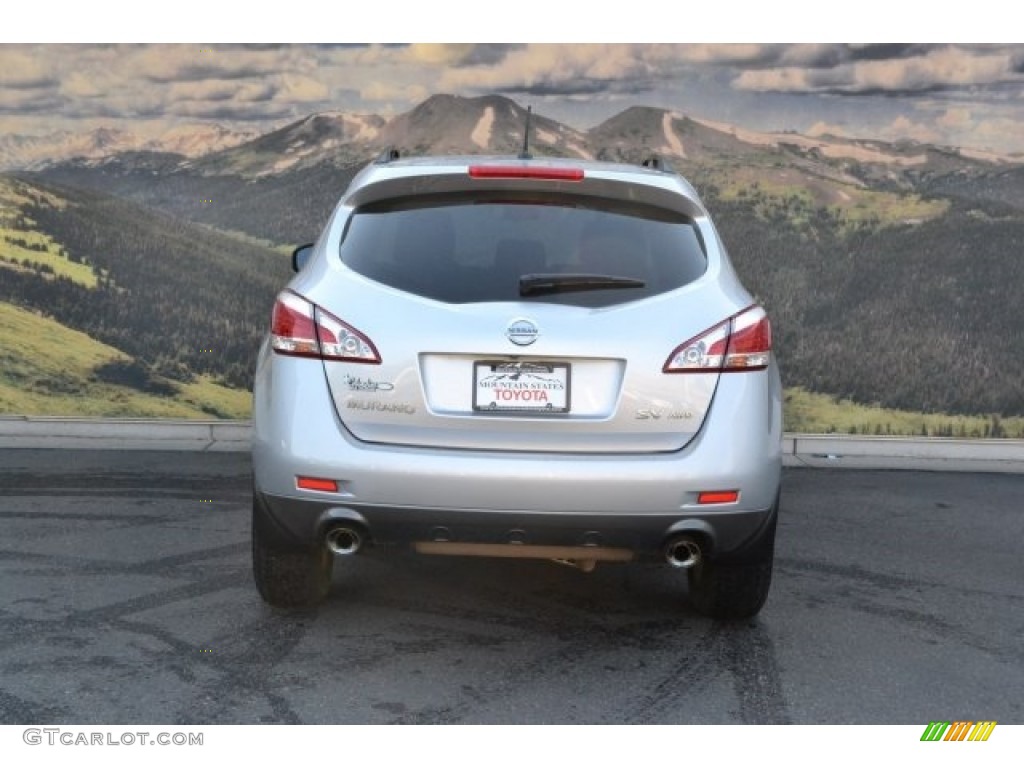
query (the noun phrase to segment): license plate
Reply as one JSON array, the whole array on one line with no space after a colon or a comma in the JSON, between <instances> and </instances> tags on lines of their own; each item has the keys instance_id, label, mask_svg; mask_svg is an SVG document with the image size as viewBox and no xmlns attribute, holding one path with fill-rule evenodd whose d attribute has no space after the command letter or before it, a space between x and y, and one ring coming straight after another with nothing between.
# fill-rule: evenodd
<instances>
[{"instance_id":1,"label":"license plate","mask_svg":"<svg viewBox=\"0 0 1024 768\"><path fill-rule=\"evenodd\" d=\"M484 412L509 412L535 414L547 414L568 413L570 409L570 365L566 363L543 363L527 362L479 361L474 364L473 399L473 410Z\"/></svg>"}]
</instances>

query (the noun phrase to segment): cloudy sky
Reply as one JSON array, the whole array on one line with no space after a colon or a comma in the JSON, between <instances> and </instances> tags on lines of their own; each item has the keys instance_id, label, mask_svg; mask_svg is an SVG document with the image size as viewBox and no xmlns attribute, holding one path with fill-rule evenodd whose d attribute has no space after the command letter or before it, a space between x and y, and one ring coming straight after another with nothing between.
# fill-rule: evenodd
<instances>
[{"instance_id":1,"label":"cloudy sky","mask_svg":"<svg viewBox=\"0 0 1024 768\"><path fill-rule=\"evenodd\" d=\"M584 129L633 104L659 106L751 128L837 134L891 140L903 139L1008 152L1024 152L1024 44L856 44L590 43L256 45L204 43L186 44L28 44L0 41L0 134L40 134L59 129L83 130L110 124L152 135L180 122L212 121L260 131L316 111L337 110L388 115L406 111L430 94L442 92L470 96L495 92L505 94L543 114Z\"/></svg>"}]
</instances>

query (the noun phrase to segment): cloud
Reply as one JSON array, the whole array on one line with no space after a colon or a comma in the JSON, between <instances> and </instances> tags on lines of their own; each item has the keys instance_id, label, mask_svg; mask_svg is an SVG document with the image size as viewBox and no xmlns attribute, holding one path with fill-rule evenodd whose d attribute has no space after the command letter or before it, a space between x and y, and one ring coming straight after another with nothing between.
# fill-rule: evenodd
<instances>
[{"instance_id":1,"label":"cloud","mask_svg":"<svg viewBox=\"0 0 1024 768\"><path fill-rule=\"evenodd\" d=\"M849 47L831 51L832 59L838 62L835 66L782 66L741 72L732 81L733 87L739 90L766 92L823 92L839 94L873 93L908 94L950 89L983 87L1024 80L1015 67L1021 53L1014 47L986 46L965 47L952 45L948 46L913 46ZM818 63L830 60L827 56Z\"/></svg>"},{"instance_id":2,"label":"cloud","mask_svg":"<svg viewBox=\"0 0 1024 768\"><path fill-rule=\"evenodd\" d=\"M835 124L828 123L824 121L818 121L811 126L806 132L808 136L815 137L831 136L838 137L849 137L850 135L845 127Z\"/></svg>"},{"instance_id":3,"label":"cloud","mask_svg":"<svg viewBox=\"0 0 1024 768\"><path fill-rule=\"evenodd\" d=\"M950 108L937 118L936 123L944 129L949 130L957 130L968 129L973 125L972 114L970 110L965 108L960 107L958 108Z\"/></svg>"},{"instance_id":4,"label":"cloud","mask_svg":"<svg viewBox=\"0 0 1024 768\"><path fill-rule=\"evenodd\" d=\"M472 50L459 62L458 66L471 66L496 64L500 62L512 51L524 50L527 46L526 44L474 44Z\"/></svg>"},{"instance_id":5,"label":"cloud","mask_svg":"<svg viewBox=\"0 0 1024 768\"><path fill-rule=\"evenodd\" d=\"M991 149L995 151L1011 153L1021 153L1024 149L1018 139L1021 123L1020 119L1000 118L979 120L970 126L969 135L964 137L966 145L977 146Z\"/></svg>"},{"instance_id":6,"label":"cloud","mask_svg":"<svg viewBox=\"0 0 1024 768\"><path fill-rule=\"evenodd\" d=\"M115 93L106 95L102 98L84 100L80 99L66 104L63 110L64 115L76 117L133 118L131 119L161 117L167 114L166 104L162 94L139 92L127 89L122 89Z\"/></svg>"},{"instance_id":7,"label":"cloud","mask_svg":"<svg viewBox=\"0 0 1024 768\"><path fill-rule=\"evenodd\" d=\"M0 46L0 87L11 89L32 89L55 85L58 81L52 64L45 56L32 54L18 47Z\"/></svg>"},{"instance_id":8,"label":"cloud","mask_svg":"<svg viewBox=\"0 0 1024 768\"><path fill-rule=\"evenodd\" d=\"M922 112L937 115L933 118L934 126L944 134L943 143L951 146L972 147L1007 153L1021 153L1024 149L1020 139L1020 127L1024 118L1024 109L1018 103L998 104L993 105L982 101L973 101L966 105L950 105L935 101L927 101L917 106Z\"/></svg>"},{"instance_id":9,"label":"cloud","mask_svg":"<svg viewBox=\"0 0 1024 768\"><path fill-rule=\"evenodd\" d=\"M552 45L540 44L507 50L504 56L494 63L448 69L439 80L440 90L456 92L468 91L477 93L495 91L552 94L636 92L650 90L655 79L673 67L664 47L610 44Z\"/></svg>"},{"instance_id":10,"label":"cloud","mask_svg":"<svg viewBox=\"0 0 1024 768\"><path fill-rule=\"evenodd\" d=\"M213 79L239 79L261 77L289 71L306 71L315 67L316 50L307 47L293 46L254 49L246 46L156 45L140 47L124 47L125 64L133 74L155 83L167 83Z\"/></svg>"},{"instance_id":11,"label":"cloud","mask_svg":"<svg viewBox=\"0 0 1024 768\"><path fill-rule=\"evenodd\" d=\"M190 82L172 84L167 90L167 100L170 105L182 102L244 102L259 101L273 98L278 89L268 81L245 81L212 79L194 83Z\"/></svg>"},{"instance_id":12,"label":"cloud","mask_svg":"<svg viewBox=\"0 0 1024 768\"><path fill-rule=\"evenodd\" d=\"M754 66L776 61L782 56L784 46L764 44L686 44L674 46L661 46L662 51L667 52L666 48L674 48L673 54L681 61L700 64L724 64Z\"/></svg>"},{"instance_id":13,"label":"cloud","mask_svg":"<svg viewBox=\"0 0 1024 768\"><path fill-rule=\"evenodd\" d=\"M433 66L450 67L485 66L498 64L512 51L526 49L526 44L436 44L418 43L399 49L401 58L414 63Z\"/></svg>"},{"instance_id":14,"label":"cloud","mask_svg":"<svg viewBox=\"0 0 1024 768\"><path fill-rule=\"evenodd\" d=\"M60 92L71 99L100 97L110 92L100 80L81 71L73 71L66 75L60 85Z\"/></svg>"},{"instance_id":15,"label":"cloud","mask_svg":"<svg viewBox=\"0 0 1024 768\"><path fill-rule=\"evenodd\" d=\"M909 140L925 143L942 144L946 139L945 135L930 125L914 121L905 115L900 115L888 125L881 128L878 132L878 137L884 139L892 141Z\"/></svg>"},{"instance_id":16,"label":"cloud","mask_svg":"<svg viewBox=\"0 0 1024 768\"><path fill-rule=\"evenodd\" d=\"M571 124L600 121L631 104L662 106L765 130L812 124L812 132L987 146L1024 148L1019 129L1024 113L1024 45L917 44L744 44L641 44L189 45L0 45L0 111L7 126L20 115L23 125L73 127L75 121L173 121L183 118L230 121L275 121L325 109L386 113L407 110L433 93L445 92L468 96L495 92L536 97L552 115Z\"/></svg>"},{"instance_id":17,"label":"cloud","mask_svg":"<svg viewBox=\"0 0 1024 768\"><path fill-rule=\"evenodd\" d=\"M795 44L690 44L671 46L675 49L675 55L682 60L695 63L741 66L747 69L760 69L780 67L796 67L816 69L832 68L847 63L862 60L896 59L922 54L934 46L918 44L839 44L799 43Z\"/></svg>"},{"instance_id":18,"label":"cloud","mask_svg":"<svg viewBox=\"0 0 1024 768\"><path fill-rule=\"evenodd\" d=\"M736 91L803 93L863 94L887 93L898 95L956 88L996 86L1008 82L1024 82L1024 50L1023 46L907 44L584 44L568 45L534 44L516 47L468 45L413 45L401 53L407 60L432 69L445 67L437 82L439 90L454 92L518 92L548 95L642 93L688 80L714 77L716 72L724 74Z\"/></svg>"},{"instance_id":19,"label":"cloud","mask_svg":"<svg viewBox=\"0 0 1024 768\"><path fill-rule=\"evenodd\" d=\"M317 79L301 74L287 73L280 76L281 87L279 93L281 98L288 101L300 103L314 103L326 100L330 94L329 88Z\"/></svg>"},{"instance_id":20,"label":"cloud","mask_svg":"<svg viewBox=\"0 0 1024 768\"><path fill-rule=\"evenodd\" d=\"M1009 53L980 54L955 48L932 50L922 56L905 59L861 62L854 65L852 90L889 90L899 92L909 92L945 88L953 86L978 85L996 83L1013 78L1012 57Z\"/></svg>"},{"instance_id":21,"label":"cloud","mask_svg":"<svg viewBox=\"0 0 1024 768\"><path fill-rule=\"evenodd\" d=\"M321 49L314 46L222 46L198 44L192 45L92 45L0 46L0 93L3 97L2 111L12 115L19 112L27 117L47 109L55 112L54 119L62 121L97 118L144 118L211 117L231 119L274 119L316 109L331 100L331 85L318 76L321 63L340 81L338 68L330 69L332 59L344 57L350 48ZM22 95L15 97L10 89L16 86ZM273 107L261 103L275 101Z\"/></svg>"},{"instance_id":22,"label":"cloud","mask_svg":"<svg viewBox=\"0 0 1024 768\"><path fill-rule=\"evenodd\" d=\"M456 66L465 60L472 52L474 45L470 44L412 44L405 51L405 57L411 62L439 66Z\"/></svg>"},{"instance_id":23,"label":"cloud","mask_svg":"<svg viewBox=\"0 0 1024 768\"><path fill-rule=\"evenodd\" d=\"M386 82L374 81L360 89L359 94L361 98L371 101L387 102L396 101L407 103L421 101L429 96L430 92L426 87L416 84L401 84L390 81Z\"/></svg>"},{"instance_id":24,"label":"cloud","mask_svg":"<svg viewBox=\"0 0 1024 768\"><path fill-rule=\"evenodd\" d=\"M739 90L746 91L778 92L809 91L815 90L815 86L811 78L811 72L806 69L794 67L779 68L760 71L746 71L739 74L732 82L733 87Z\"/></svg>"},{"instance_id":25,"label":"cloud","mask_svg":"<svg viewBox=\"0 0 1024 768\"><path fill-rule=\"evenodd\" d=\"M850 60L888 60L915 57L942 46L934 44L908 43L873 43L869 44L847 44L839 47L847 51Z\"/></svg>"},{"instance_id":26,"label":"cloud","mask_svg":"<svg viewBox=\"0 0 1024 768\"><path fill-rule=\"evenodd\" d=\"M296 114L290 105L271 101L263 101L240 104L234 103L200 102L185 102L175 105L174 113L176 117L224 122L243 121L275 121L287 118L295 118Z\"/></svg>"},{"instance_id":27,"label":"cloud","mask_svg":"<svg viewBox=\"0 0 1024 768\"><path fill-rule=\"evenodd\" d=\"M51 89L32 89L22 88L16 89L0 88L0 114L15 115L37 113L47 113L51 115L59 112L65 106L65 102Z\"/></svg>"}]
</instances>

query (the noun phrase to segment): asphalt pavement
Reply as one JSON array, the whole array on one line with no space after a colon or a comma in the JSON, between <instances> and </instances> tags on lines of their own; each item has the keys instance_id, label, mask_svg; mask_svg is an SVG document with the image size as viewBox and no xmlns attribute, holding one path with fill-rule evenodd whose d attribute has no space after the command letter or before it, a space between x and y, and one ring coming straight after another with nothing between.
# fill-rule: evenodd
<instances>
[{"instance_id":1,"label":"asphalt pavement","mask_svg":"<svg viewBox=\"0 0 1024 768\"><path fill-rule=\"evenodd\" d=\"M31 450L0 451L0 724L423 723L809 723L925 724L934 720L986 720L1024 724L1024 475L789 468L785 473L773 592L759 618L738 624L712 623L687 604L685 578L661 565L602 565L589 574L553 563L373 553L337 560L331 596L317 612L299 616L278 615L262 604L251 581L249 548L250 468L245 453Z\"/></svg>"}]
</instances>

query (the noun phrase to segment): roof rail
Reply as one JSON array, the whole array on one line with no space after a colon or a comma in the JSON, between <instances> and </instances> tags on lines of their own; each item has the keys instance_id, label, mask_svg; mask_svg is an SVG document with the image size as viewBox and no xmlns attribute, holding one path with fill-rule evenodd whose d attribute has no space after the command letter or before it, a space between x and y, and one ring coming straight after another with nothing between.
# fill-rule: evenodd
<instances>
[{"instance_id":1,"label":"roof rail","mask_svg":"<svg viewBox=\"0 0 1024 768\"><path fill-rule=\"evenodd\" d=\"M373 161L377 164L385 164L397 160L401 157L400 151L394 147L388 147L380 153L380 155Z\"/></svg>"},{"instance_id":2,"label":"roof rail","mask_svg":"<svg viewBox=\"0 0 1024 768\"><path fill-rule=\"evenodd\" d=\"M650 156L642 161L641 166L666 173L675 173L674 169L664 157L655 154Z\"/></svg>"}]
</instances>

